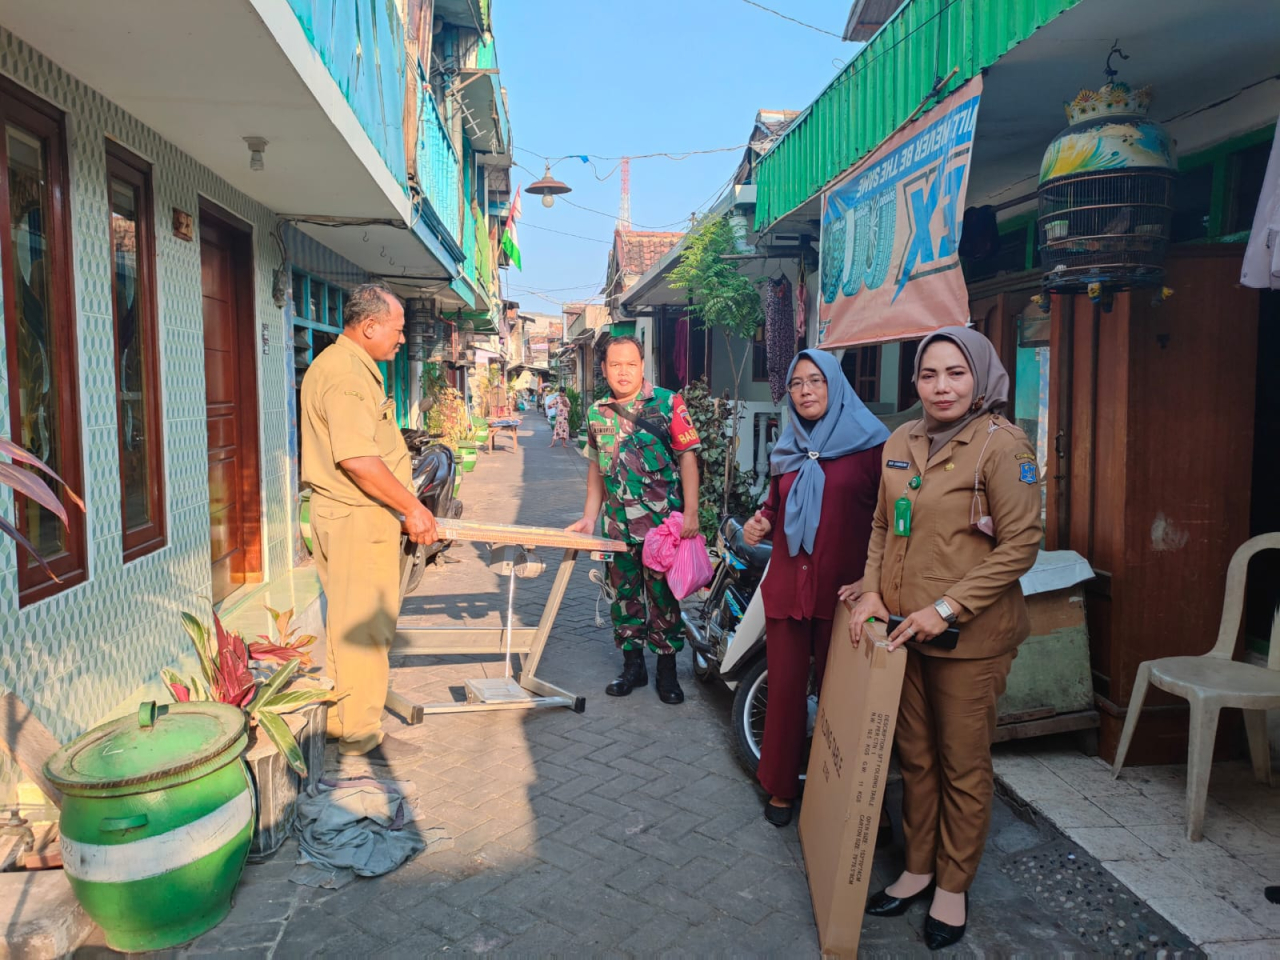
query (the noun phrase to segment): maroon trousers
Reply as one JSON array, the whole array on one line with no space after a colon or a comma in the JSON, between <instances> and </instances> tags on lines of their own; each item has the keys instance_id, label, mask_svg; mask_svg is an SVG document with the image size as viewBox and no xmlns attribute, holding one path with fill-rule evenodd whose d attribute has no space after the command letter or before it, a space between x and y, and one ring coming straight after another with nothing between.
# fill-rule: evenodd
<instances>
[{"instance_id":1,"label":"maroon trousers","mask_svg":"<svg viewBox=\"0 0 1280 960\"><path fill-rule=\"evenodd\" d=\"M757 773L760 784L772 796L782 799L795 799L799 794L801 767L807 732L807 697L811 655L815 662L817 687L820 691L826 666L832 629L832 620L811 619L803 620L766 618L766 653L768 666L767 691L768 696L761 758Z\"/></svg>"}]
</instances>

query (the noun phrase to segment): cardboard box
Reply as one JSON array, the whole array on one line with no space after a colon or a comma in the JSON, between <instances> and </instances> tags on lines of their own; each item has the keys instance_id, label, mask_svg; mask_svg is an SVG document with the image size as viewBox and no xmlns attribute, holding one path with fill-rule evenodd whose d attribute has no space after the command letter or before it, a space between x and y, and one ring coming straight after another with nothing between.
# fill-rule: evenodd
<instances>
[{"instance_id":1,"label":"cardboard box","mask_svg":"<svg viewBox=\"0 0 1280 960\"><path fill-rule=\"evenodd\" d=\"M905 648L890 652L885 646L865 639L855 651L848 639L848 611L838 603L832 633L831 649L820 699L798 828L823 956L856 957L867 896L907 656ZM878 635L883 643L884 624L871 624Z\"/></svg>"}]
</instances>

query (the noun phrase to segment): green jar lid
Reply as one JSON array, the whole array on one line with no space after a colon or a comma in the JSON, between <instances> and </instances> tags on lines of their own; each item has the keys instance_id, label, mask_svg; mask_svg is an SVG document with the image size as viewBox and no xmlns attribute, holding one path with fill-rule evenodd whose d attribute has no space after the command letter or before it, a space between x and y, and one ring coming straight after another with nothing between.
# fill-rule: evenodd
<instances>
[{"instance_id":1,"label":"green jar lid","mask_svg":"<svg viewBox=\"0 0 1280 960\"><path fill-rule=\"evenodd\" d=\"M45 764L46 777L65 794L94 797L118 796L167 788L198 779L237 759L247 746L246 721L241 708L214 702L199 702L159 705L151 701L142 704L137 715L121 718L92 729L56 752Z\"/></svg>"}]
</instances>

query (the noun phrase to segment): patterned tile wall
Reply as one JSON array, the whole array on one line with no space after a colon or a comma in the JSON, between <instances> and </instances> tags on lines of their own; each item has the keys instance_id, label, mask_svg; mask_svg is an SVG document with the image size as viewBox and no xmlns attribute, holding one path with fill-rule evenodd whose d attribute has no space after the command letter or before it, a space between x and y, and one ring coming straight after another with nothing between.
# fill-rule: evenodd
<instances>
[{"instance_id":1,"label":"patterned tile wall","mask_svg":"<svg viewBox=\"0 0 1280 960\"><path fill-rule=\"evenodd\" d=\"M66 111L82 431L90 573L88 582L20 610L17 601L15 546L0 539L0 692L15 690L59 739L68 740L98 721L187 650L178 615L182 609L199 609L211 592L200 257L199 244L175 239L169 224L174 206L197 215L203 197L252 225L259 395L266 579L289 573L294 512L289 509L292 469L287 435L293 381L284 312L271 301L272 272L281 263L269 233L277 224L269 210L236 191L209 170L4 29L0 27L0 73ZM153 163L157 276L168 527L168 544L161 550L125 565L121 559L120 502L106 198L105 140L109 136ZM0 763L0 801L9 795L15 770ZM0 432L9 433L8 390L0 389ZM0 514L13 518L12 496L0 489ZM4 342L0 335L0 387L5 386Z\"/></svg>"}]
</instances>

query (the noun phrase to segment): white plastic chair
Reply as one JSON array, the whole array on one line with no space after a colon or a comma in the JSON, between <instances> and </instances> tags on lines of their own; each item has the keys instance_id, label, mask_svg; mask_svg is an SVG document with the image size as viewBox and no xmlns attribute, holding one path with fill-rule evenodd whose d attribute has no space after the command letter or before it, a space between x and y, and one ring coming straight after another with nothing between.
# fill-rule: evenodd
<instances>
[{"instance_id":1,"label":"white plastic chair","mask_svg":"<svg viewBox=\"0 0 1280 960\"><path fill-rule=\"evenodd\" d=\"M1273 625L1267 667L1232 661L1241 623L1248 563L1255 554L1268 549L1280 549L1280 533L1269 533L1249 539L1234 553L1228 569L1223 610L1216 645L1206 655L1170 657L1140 663L1113 769L1113 778L1120 774L1149 684L1189 701L1190 719L1186 802L1188 841L1202 840L1206 800L1219 712L1224 707L1242 708L1255 778L1261 783L1272 784L1272 778L1265 710L1280 707L1280 611Z\"/></svg>"}]
</instances>

